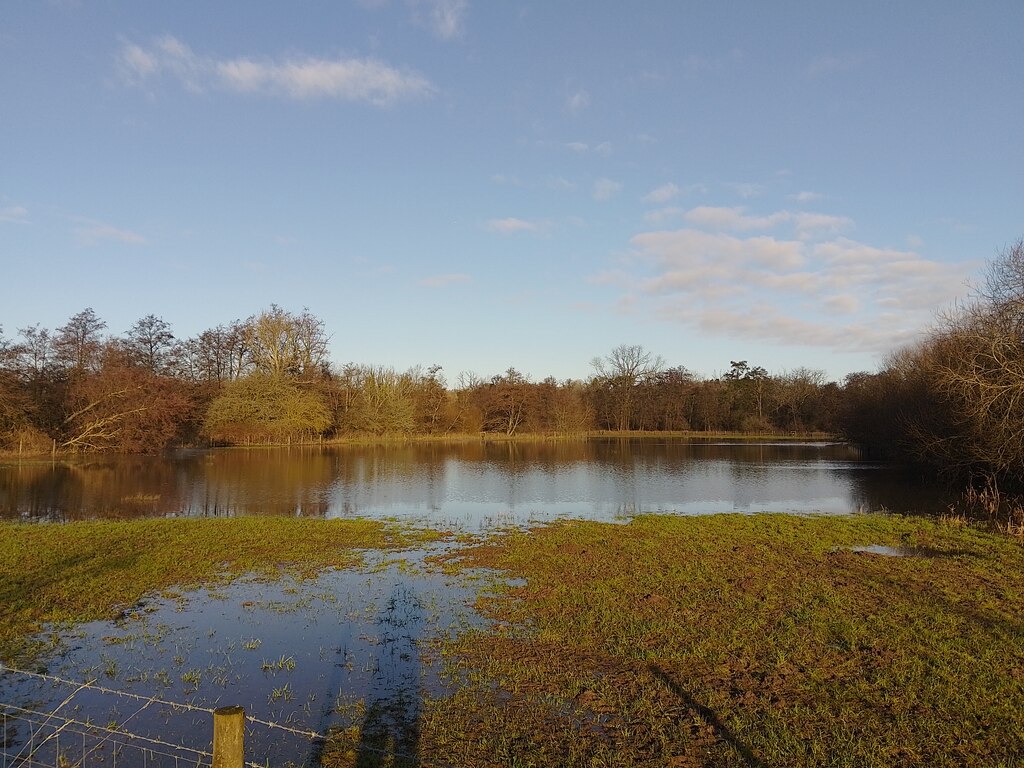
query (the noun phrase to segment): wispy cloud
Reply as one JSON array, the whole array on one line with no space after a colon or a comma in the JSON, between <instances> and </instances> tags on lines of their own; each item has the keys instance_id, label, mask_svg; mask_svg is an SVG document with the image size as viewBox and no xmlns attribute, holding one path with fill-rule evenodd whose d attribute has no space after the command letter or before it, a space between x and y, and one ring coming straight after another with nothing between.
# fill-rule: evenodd
<instances>
[{"instance_id":1,"label":"wispy cloud","mask_svg":"<svg viewBox=\"0 0 1024 768\"><path fill-rule=\"evenodd\" d=\"M747 199L761 196L766 191L763 185L751 182L731 182L724 185L741 198Z\"/></svg>"},{"instance_id":2,"label":"wispy cloud","mask_svg":"<svg viewBox=\"0 0 1024 768\"><path fill-rule=\"evenodd\" d=\"M593 199L600 202L604 202L609 200L617 194L622 188L622 183L606 178L599 178L594 183L592 194Z\"/></svg>"},{"instance_id":3,"label":"wispy cloud","mask_svg":"<svg viewBox=\"0 0 1024 768\"><path fill-rule=\"evenodd\" d=\"M808 203L818 201L824 198L822 194L810 191L801 191L799 192L788 196L789 199L799 203Z\"/></svg>"},{"instance_id":4,"label":"wispy cloud","mask_svg":"<svg viewBox=\"0 0 1024 768\"><path fill-rule=\"evenodd\" d=\"M663 204L671 200L679 195L681 190L676 184L670 182L662 185L654 189L642 198L644 202L656 204Z\"/></svg>"},{"instance_id":5,"label":"wispy cloud","mask_svg":"<svg viewBox=\"0 0 1024 768\"><path fill-rule=\"evenodd\" d=\"M566 110L573 114L578 114L590 106L590 96L588 92L584 90L580 90L566 97Z\"/></svg>"},{"instance_id":6,"label":"wispy cloud","mask_svg":"<svg viewBox=\"0 0 1024 768\"><path fill-rule=\"evenodd\" d=\"M687 212L684 208L673 206L668 206L649 211L644 214L644 220L651 224L660 225L683 219Z\"/></svg>"},{"instance_id":7,"label":"wispy cloud","mask_svg":"<svg viewBox=\"0 0 1024 768\"><path fill-rule=\"evenodd\" d=\"M472 278L468 275L463 273L450 273L426 277L420 280L419 284L426 287L435 288L439 288L455 284L471 282Z\"/></svg>"},{"instance_id":8,"label":"wispy cloud","mask_svg":"<svg viewBox=\"0 0 1024 768\"><path fill-rule=\"evenodd\" d=\"M611 155L612 147L611 143L606 141L594 144L579 141L575 141L564 144L566 148L578 154L594 153L603 156Z\"/></svg>"},{"instance_id":9,"label":"wispy cloud","mask_svg":"<svg viewBox=\"0 0 1024 768\"><path fill-rule=\"evenodd\" d=\"M196 92L215 90L273 95L299 100L320 99L365 102L380 106L390 105L402 100L429 96L436 90L427 79L416 72L397 69L373 58L323 58L309 57L274 59L241 57L221 58L197 54L187 45L173 36L163 36L147 46L125 42L117 59L124 82L144 87L163 75L178 80L186 89Z\"/></svg>"},{"instance_id":10,"label":"wispy cloud","mask_svg":"<svg viewBox=\"0 0 1024 768\"><path fill-rule=\"evenodd\" d=\"M448 41L462 38L465 33L465 23L469 8L469 0L416 0L415 5L425 11L425 21L434 34L442 40Z\"/></svg>"},{"instance_id":11,"label":"wispy cloud","mask_svg":"<svg viewBox=\"0 0 1024 768\"><path fill-rule=\"evenodd\" d=\"M566 178L559 176L550 176L545 179L545 185L550 189L562 191L567 191L575 189L576 185Z\"/></svg>"},{"instance_id":12,"label":"wispy cloud","mask_svg":"<svg viewBox=\"0 0 1024 768\"><path fill-rule=\"evenodd\" d=\"M812 233L828 232L837 233L853 227L853 222L846 217L833 215L783 210L764 215L748 215L744 207L725 207L699 206L688 211L683 215L686 221L702 228L735 231L765 231L774 229L785 224L792 224L799 235L805 237Z\"/></svg>"},{"instance_id":13,"label":"wispy cloud","mask_svg":"<svg viewBox=\"0 0 1024 768\"><path fill-rule=\"evenodd\" d=\"M513 217L494 219L486 221L486 228L490 231L505 235L518 233L537 232L542 229L542 224L535 222Z\"/></svg>"},{"instance_id":14,"label":"wispy cloud","mask_svg":"<svg viewBox=\"0 0 1024 768\"><path fill-rule=\"evenodd\" d=\"M21 205L14 205L0 208L0 223L12 223L19 224L28 223L29 210Z\"/></svg>"},{"instance_id":15,"label":"wispy cloud","mask_svg":"<svg viewBox=\"0 0 1024 768\"><path fill-rule=\"evenodd\" d=\"M82 219L80 225L73 229L73 233L78 244L85 246L93 246L105 242L115 242L128 245L146 245L148 242L145 237L129 230L118 228L105 223Z\"/></svg>"}]
</instances>

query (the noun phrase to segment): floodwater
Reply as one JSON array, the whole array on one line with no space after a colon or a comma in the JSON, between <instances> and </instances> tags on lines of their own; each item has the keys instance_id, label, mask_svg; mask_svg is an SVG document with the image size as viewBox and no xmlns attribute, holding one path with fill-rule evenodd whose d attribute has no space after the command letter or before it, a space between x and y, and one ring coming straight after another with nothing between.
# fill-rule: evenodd
<instances>
[{"instance_id":1,"label":"floodwater","mask_svg":"<svg viewBox=\"0 0 1024 768\"><path fill-rule=\"evenodd\" d=\"M855 447L840 443L763 443L666 439L602 439L552 442L485 442L318 448L232 449L180 451L163 457L106 457L73 461L0 463L0 518L55 521L152 516L227 517L246 515L391 518L468 532L567 518L611 520L643 512L686 514L780 512L842 514L863 510L928 513L945 509L946 501L935 486L908 478L888 467L863 461Z\"/></svg>"},{"instance_id":2,"label":"floodwater","mask_svg":"<svg viewBox=\"0 0 1024 768\"><path fill-rule=\"evenodd\" d=\"M485 574L448 575L427 565L427 551L370 554L363 568L326 571L310 581L242 579L189 592L153 595L115 620L70 627L49 627L41 638L53 644L31 670L0 670L0 765L209 766L214 709L234 704L246 707L246 764L319 766L325 750L340 750L347 765L418 765L418 722L426 705L459 681L447 676L437 654L437 641L484 622L470 607ZM605 439L573 442L426 444L359 447L181 451L165 457L106 457L73 461L0 463L0 519L47 522L105 518L271 515L391 519L470 534L570 517L617 521L645 512L684 514L783 512L843 514L864 510L931 513L944 510L947 502L936 488L864 460L850 445L831 443Z\"/></svg>"},{"instance_id":3,"label":"floodwater","mask_svg":"<svg viewBox=\"0 0 1024 768\"><path fill-rule=\"evenodd\" d=\"M453 681L446 676L435 646L438 640L482 622L471 610L473 576L452 576L422 569L423 551L380 556L361 570L330 570L310 581L243 579L190 592L155 596L131 608L115 621L93 622L69 630L51 629L53 647L44 666L22 671L0 670L0 765L192 766L210 764L214 708L243 705L246 717L246 759L264 765L318 766L325 748L348 752L359 766L418 764L418 721L425 698L442 696Z\"/></svg>"}]
</instances>

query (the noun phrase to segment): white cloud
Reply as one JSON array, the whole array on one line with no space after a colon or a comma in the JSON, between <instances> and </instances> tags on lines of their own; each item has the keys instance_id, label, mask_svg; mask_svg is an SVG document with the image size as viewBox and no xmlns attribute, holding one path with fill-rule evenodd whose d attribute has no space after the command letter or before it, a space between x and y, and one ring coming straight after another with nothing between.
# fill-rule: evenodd
<instances>
[{"instance_id":1,"label":"white cloud","mask_svg":"<svg viewBox=\"0 0 1024 768\"><path fill-rule=\"evenodd\" d=\"M823 303L825 308L838 314L851 314L857 312L860 306L860 302L856 297L844 294L825 297Z\"/></svg>"},{"instance_id":2,"label":"white cloud","mask_svg":"<svg viewBox=\"0 0 1024 768\"><path fill-rule=\"evenodd\" d=\"M454 284L471 282L472 278L468 275L463 273L450 273L426 277L420 280L419 284L426 287L437 288L443 287Z\"/></svg>"},{"instance_id":3,"label":"white cloud","mask_svg":"<svg viewBox=\"0 0 1024 768\"><path fill-rule=\"evenodd\" d=\"M786 212L778 212L765 216L750 216L746 215L743 208L735 208L704 206L699 206L687 212L684 217L689 223L706 228L740 231L771 229L788 220L790 215Z\"/></svg>"},{"instance_id":4,"label":"white cloud","mask_svg":"<svg viewBox=\"0 0 1024 768\"><path fill-rule=\"evenodd\" d=\"M541 225L535 222L513 217L498 219L492 219L486 222L486 227L491 231L501 234L512 234L528 232L537 232L541 230Z\"/></svg>"},{"instance_id":5,"label":"white cloud","mask_svg":"<svg viewBox=\"0 0 1024 768\"><path fill-rule=\"evenodd\" d=\"M590 104L590 98L589 93L584 90L580 90L575 93L570 95L566 100L566 108L570 113L577 114L587 108Z\"/></svg>"},{"instance_id":6,"label":"white cloud","mask_svg":"<svg viewBox=\"0 0 1024 768\"><path fill-rule=\"evenodd\" d=\"M793 212L784 210L758 216L748 215L744 207L727 207L699 206L685 213L684 217L687 222L706 229L714 229L734 231L762 231L774 229L784 224L792 224L800 238L809 238L822 233L837 233L853 227L853 222L848 217L802 212Z\"/></svg>"},{"instance_id":7,"label":"white cloud","mask_svg":"<svg viewBox=\"0 0 1024 768\"><path fill-rule=\"evenodd\" d=\"M609 200L617 194L622 188L622 184L613 180L606 178L600 178L594 182L592 195L593 199L600 202L604 202Z\"/></svg>"},{"instance_id":8,"label":"white cloud","mask_svg":"<svg viewBox=\"0 0 1024 768\"><path fill-rule=\"evenodd\" d=\"M766 235L736 234L756 218L728 208L705 208L697 217L719 218L741 228L728 232L687 229L641 232L631 239L632 251L622 262L619 270L602 273L598 278L606 285L618 285L632 312L646 311L663 320L681 323L701 332L785 344L803 344L843 351L883 353L911 341L933 322L934 312L964 293L968 265L937 262L913 252L880 248L828 233L826 240L787 239ZM799 214L783 212L780 219L799 232ZM842 217L829 217L830 221L803 222L818 225L849 221Z\"/></svg>"},{"instance_id":9,"label":"white cloud","mask_svg":"<svg viewBox=\"0 0 1024 768\"><path fill-rule=\"evenodd\" d=\"M129 245L147 245L147 240L143 236L131 231L115 227L101 222L84 221L81 225L72 230L79 245L90 246L97 245L105 241L111 241Z\"/></svg>"},{"instance_id":10,"label":"white cloud","mask_svg":"<svg viewBox=\"0 0 1024 768\"><path fill-rule=\"evenodd\" d=\"M303 100L323 98L363 102L384 106L406 99L428 96L435 90L431 83L419 73L400 70L371 58L315 58L257 59L244 57L223 59L197 54L187 45L171 36L163 36L147 47L131 43L124 44L119 59L120 68L126 83L142 86L163 75L177 79L188 91L203 92L213 89L245 93L258 93Z\"/></svg>"},{"instance_id":11,"label":"white cloud","mask_svg":"<svg viewBox=\"0 0 1024 768\"><path fill-rule=\"evenodd\" d=\"M648 203L661 204L668 202L679 195L681 191L679 187L675 184L670 182L662 185L656 188L643 197L643 201Z\"/></svg>"},{"instance_id":12,"label":"white cloud","mask_svg":"<svg viewBox=\"0 0 1024 768\"><path fill-rule=\"evenodd\" d=\"M18 205L0 208L0 223L27 223L29 212L27 208Z\"/></svg>"},{"instance_id":13,"label":"white cloud","mask_svg":"<svg viewBox=\"0 0 1024 768\"><path fill-rule=\"evenodd\" d=\"M800 213L789 213L798 233L803 237L809 237L813 233L822 233L837 234L852 228L853 224L852 220L843 216L798 212Z\"/></svg>"},{"instance_id":14,"label":"white cloud","mask_svg":"<svg viewBox=\"0 0 1024 768\"><path fill-rule=\"evenodd\" d=\"M806 203L818 201L824 198L822 194L810 191L801 191L797 193L789 195L788 198L799 203Z\"/></svg>"}]
</instances>

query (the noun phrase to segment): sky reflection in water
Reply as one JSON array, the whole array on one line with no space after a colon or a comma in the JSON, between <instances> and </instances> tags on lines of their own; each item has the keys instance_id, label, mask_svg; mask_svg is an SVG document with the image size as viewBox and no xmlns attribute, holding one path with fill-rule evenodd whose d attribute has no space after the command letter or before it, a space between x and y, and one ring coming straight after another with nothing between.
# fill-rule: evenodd
<instances>
[{"instance_id":1,"label":"sky reflection in water","mask_svg":"<svg viewBox=\"0 0 1024 768\"><path fill-rule=\"evenodd\" d=\"M568 517L606 520L641 512L696 514L767 511L836 514L871 509L926 512L944 508L944 501L934 487L898 475L894 470L862 461L853 447L832 443L741 443L668 440L594 440L532 443L417 444L316 449L265 449L180 452L168 457L108 457L76 463L0 464L0 515L10 518L65 520L97 517L283 515L396 518L438 527L474 531Z\"/></svg>"},{"instance_id":2,"label":"sky reflection in water","mask_svg":"<svg viewBox=\"0 0 1024 768\"><path fill-rule=\"evenodd\" d=\"M60 651L45 665L48 674L72 680L95 680L97 686L205 708L242 704L250 717L282 724L299 731L349 733L354 750L388 751L415 756L418 718L423 697L442 695L446 689L439 665L425 646L433 639L462 627L480 623L467 604L472 597L467 584L450 577L393 564L363 572L330 570L314 580L299 582L289 578L276 582L242 580L181 595L155 598L133 608L118 621L83 624L62 637ZM64 715L103 724L117 724L134 733L209 751L213 719L204 712L180 712L155 704L142 709L139 701L85 689L59 710ZM252 724L247 733L247 754L277 766L288 760L315 764L322 745L310 738ZM0 701L50 713L74 688L8 672L0 674ZM7 722L7 754L16 755L28 737L28 725L11 717ZM56 747L55 741L42 748L33 759L46 761ZM99 748L94 758L111 757L111 745ZM79 752L78 742L65 737L64 748ZM130 765L133 753L128 749L120 758ZM413 563L424 553L403 553ZM93 749L97 739L87 740L86 751Z\"/></svg>"}]
</instances>

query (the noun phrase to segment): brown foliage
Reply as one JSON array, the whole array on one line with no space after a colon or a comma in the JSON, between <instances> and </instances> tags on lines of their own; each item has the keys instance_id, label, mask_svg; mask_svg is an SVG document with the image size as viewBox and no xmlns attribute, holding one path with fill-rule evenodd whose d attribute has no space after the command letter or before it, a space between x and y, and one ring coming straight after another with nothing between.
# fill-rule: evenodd
<instances>
[{"instance_id":1,"label":"brown foliage","mask_svg":"<svg viewBox=\"0 0 1024 768\"><path fill-rule=\"evenodd\" d=\"M114 364L106 366L98 373L81 376L72 383L68 396L69 415L64 420L60 447L77 452L106 450L129 453L153 453L169 447L179 435L183 423L191 416L192 402L187 389L177 380L155 374L148 369Z\"/></svg>"}]
</instances>

